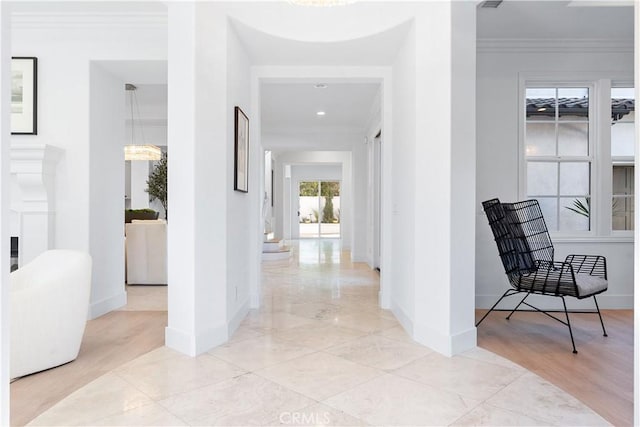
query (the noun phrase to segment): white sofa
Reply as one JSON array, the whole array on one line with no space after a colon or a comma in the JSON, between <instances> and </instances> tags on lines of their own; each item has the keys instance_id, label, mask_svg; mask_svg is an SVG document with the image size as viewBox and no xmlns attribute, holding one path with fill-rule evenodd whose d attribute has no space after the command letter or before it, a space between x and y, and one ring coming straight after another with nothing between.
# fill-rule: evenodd
<instances>
[{"instance_id":1,"label":"white sofa","mask_svg":"<svg viewBox=\"0 0 640 427\"><path fill-rule=\"evenodd\" d=\"M67 250L48 250L10 275L10 301L11 307L10 342L10 375L12 379L61 365L76 359L79 351L87 320L91 287L91 277L92 261L89 255L82 252Z\"/></svg>"},{"instance_id":2,"label":"white sofa","mask_svg":"<svg viewBox=\"0 0 640 427\"><path fill-rule=\"evenodd\" d=\"M158 285L167 284L167 223L163 220L140 220L125 225L126 246L125 250L126 256L126 269L127 283L137 285Z\"/></svg>"}]
</instances>

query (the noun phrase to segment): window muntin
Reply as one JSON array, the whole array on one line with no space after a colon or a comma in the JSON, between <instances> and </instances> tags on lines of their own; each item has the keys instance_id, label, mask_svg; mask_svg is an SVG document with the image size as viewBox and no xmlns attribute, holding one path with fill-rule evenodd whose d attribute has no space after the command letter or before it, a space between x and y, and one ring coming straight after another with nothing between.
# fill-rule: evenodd
<instances>
[{"instance_id":1,"label":"window muntin","mask_svg":"<svg viewBox=\"0 0 640 427\"><path fill-rule=\"evenodd\" d=\"M566 232L587 231L591 230L591 172L592 166L590 132L590 87L555 87L551 88L529 87L525 91L526 107L525 132L526 190L527 198L536 198L539 202L550 230Z\"/></svg>"}]
</instances>

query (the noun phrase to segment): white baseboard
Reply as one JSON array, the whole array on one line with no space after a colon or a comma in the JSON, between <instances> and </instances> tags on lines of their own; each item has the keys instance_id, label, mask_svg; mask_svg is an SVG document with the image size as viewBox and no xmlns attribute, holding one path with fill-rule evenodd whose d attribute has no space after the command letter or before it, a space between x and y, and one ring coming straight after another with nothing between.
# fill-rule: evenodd
<instances>
[{"instance_id":1,"label":"white baseboard","mask_svg":"<svg viewBox=\"0 0 640 427\"><path fill-rule=\"evenodd\" d=\"M477 343L476 339L477 337L475 326L457 334L453 335L444 335L432 329L414 322L410 317L399 305L395 300L391 300L391 310L406 331L415 341L432 349L446 356L452 356L463 352L472 348L476 347Z\"/></svg>"},{"instance_id":2,"label":"white baseboard","mask_svg":"<svg viewBox=\"0 0 640 427\"><path fill-rule=\"evenodd\" d=\"M212 349L227 342L236 330L249 311L250 300L248 297L228 322L209 329L202 333L195 335L191 334L169 327L165 327L165 345L184 354L194 357Z\"/></svg>"},{"instance_id":3,"label":"white baseboard","mask_svg":"<svg viewBox=\"0 0 640 427\"><path fill-rule=\"evenodd\" d=\"M413 321L395 300L391 300L391 310L394 315L408 334L409 336L413 337Z\"/></svg>"},{"instance_id":4,"label":"white baseboard","mask_svg":"<svg viewBox=\"0 0 640 427\"><path fill-rule=\"evenodd\" d=\"M421 324L415 324L413 337L417 342L426 346L434 350L443 355L450 357L476 347L477 343L477 336L475 326L457 334L453 335L447 335Z\"/></svg>"},{"instance_id":5,"label":"white baseboard","mask_svg":"<svg viewBox=\"0 0 640 427\"><path fill-rule=\"evenodd\" d=\"M633 295L611 295L606 292L596 296L599 305L601 309L633 309L634 300ZM548 296L532 295L526 300L541 309L562 309L562 303L560 298ZM593 298L588 298L581 300L568 296L565 300L569 309L595 309ZM499 299L501 295L476 295L476 308L481 309L488 309ZM505 298L497 308L512 309L525 294L520 294Z\"/></svg>"},{"instance_id":6,"label":"white baseboard","mask_svg":"<svg viewBox=\"0 0 640 427\"><path fill-rule=\"evenodd\" d=\"M224 343L228 340L228 329L225 323L195 335L169 327L165 327L165 344L166 346L189 356L194 357Z\"/></svg>"},{"instance_id":7,"label":"white baseboard","mask_svg":"<svg viewBox=\"0 0 640 427\"><path fill-rule=\"evenodd\" d=\"M89 320L97 318L114 310L121 308L127 304L127 293L123 290L122 292L110 297L97 302L91 303L89 309Z\"/></svg>"},{"instance_id":8,"label":"white baseboard","mask_svg":"<svg viewBox=\"0 0 640 427\"><path fill-rule=\"evenodd\" d=\"M250 309L256 309L260 308L261 300L259 295L252 293L250 296Z\"/></svg>"},{"instance_id":9,"label":"white baseboard","mask_svg":"<svg viewBox=\"0 0 640 427\"><path fill-rule=\"evenodd\" d=\"M236 312L234 316L229 320L228 325L228 337L231 338L237 329L248 313L250 308L250 303L248 298L240 307Z\"/></svg>"}]
</instances>

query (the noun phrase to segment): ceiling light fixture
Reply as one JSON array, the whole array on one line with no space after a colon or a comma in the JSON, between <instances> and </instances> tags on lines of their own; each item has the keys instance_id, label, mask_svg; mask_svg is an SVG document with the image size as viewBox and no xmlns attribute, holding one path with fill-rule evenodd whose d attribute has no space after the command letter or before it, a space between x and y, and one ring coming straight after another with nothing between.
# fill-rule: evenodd
<instances>
[{"instance_id":1,"label":"ceiling light fixture","mask_svg":"<svg viewBox=\"0 0 640 427\"><path fill-rule=\"evenodd\" d=\"M326 7L347 5L348 4L353 3L357 0L289 0L290 3L301 6Z\"/></svg>"},{"instance_id":2,"label":"ceiling light fixture","mask_svg":"<svg viewBox=\"0 0 640 427\"><path fill-rule=\"evenodd\" d=\"M323 111L319 111L315 114L317 114L317 116L325 116L326 114L327 113Z\"/></svg>"},{"instance_id":3,"label":"ceiling light fixture","mask_svg":"<svg viewBox=\"0 0 640 427\"><path fill-rule=\"evenodd\" d=\"M317 89L325 89L329 86L325 83L318 83L313 86Z\"/></svg>"},{"instance_id":4,"label":"ceiling light fixture","mask_svg":"<svg viewBox=\"0 0 640 427\"><path fill-rule=\"evenodd\" d=\"M129 92L130 96L131 122L131 145L124 146L125 160L144 161L156 161L161 159L162 153L160 148L151 144L146 144L143 126L141 122L140 125L140 129L142 137L142 144L136 144L135 139L134 103L138 114L138 120L140 121L140 113L137 100L135 93L137 89L135 85L127 83L125 86L125 90Z\"/></svg>"},{"instance_id":5,"label":"ceiling light fixture","mask_svg":"<svg viewBox=\"0 0 640 427\"><path fill-rule=\"evenodd\" d=\"M125 152L125 160L132 160L155 161L160 160L162 156L162 153L160 148L154 145L149 144L147 145L126 145L124 150Z\"/></svg>"}]
</instances>

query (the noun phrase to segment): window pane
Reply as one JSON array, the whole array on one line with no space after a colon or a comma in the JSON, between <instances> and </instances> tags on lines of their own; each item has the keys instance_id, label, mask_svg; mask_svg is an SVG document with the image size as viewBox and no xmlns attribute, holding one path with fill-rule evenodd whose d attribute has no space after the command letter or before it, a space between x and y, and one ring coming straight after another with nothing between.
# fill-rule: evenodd
<instances>
[{"instance_id":1,"label":"window pane","mask_svg":"<svg viewBox=\"0 0 640 427\"><path fill-rule=\"evenodd\" d=\"M543 214L547 228L551 231L558 231L557 220L557 198L546 198L538 197L537 199Z\"/></svg>"},{"instance_id":2,"label":"window pane","mask_svg":"<svg viewBox=\"0 0 640 427\"><path fill-rule=\"evenodd\" d=\"M588 132L588 123L560 123L558 126L558 155L563 156L585 156L589 155L588 148L589 137Z\"/></svg>"},{"instance_id":3,"label":"window pane","mask_svg":"<svg viewBox=\"0 0 640 427\"><path fill-rule=\"evenodd\" d=\"M612 208L612 230L634 230L634 196L615 196L614 194Z\"/></svg>"},{"instance_id":4,"label":"window pane","mask_svg":"<svg viewBox=\"0 0 640 427\"><path fill-rule=\"evenodd\" d=\"M560 230L565 231L588 231L590 224L590 205L587 198L560 198Z\"/></svg>"},{"instance_id":5,"label":"window pane","mask_svg":"<svg viewBox=\"0 0 640 427\"><path fill-rule=\"evenodd\" d=\"M612 212L612 230L633 230L634 224L634 166L628 165L613 165L613 189Z\"/></svg>"},{"instance_id":6,"label":"window pane","mask_svg":"<svg viewBox=\"0 0 640 427\"><path fill-rule=\"evenodd\" d=\"M554 162L528 162L527 167L527 184L528 194L533 196L556 195L558 190L558 163Z\"/></svg>"},{"instance_id":7,"label":"window pane","mask_svg":"<svg viewBox=\"0 0 640 427\"><path fill-rule=\"evenodd\" d=\"M633 113L635 109L635 92L634 88L611 88L611 101L612 117L613 121L620 121L633 122Z\"/></svg>"},{"instance_id":8,"label":"window pane","mask_svg":"<svg viewBox=\"0 0 640 427\"><path fill-rule=\"evenodd\" d=\"M620 87L611 89L611 151L612 157L621 156L633 156L635 152L634 146L635 94L634 88L625 88Z\"/></svg>"},{"instance_id":9,"label":"window pane","mask_svg":"<svg viewBox=\"0 0 640 427\"><path fill-rule=\"evenodd\" d=\"M528 88L525 93L526 101L526 121L547 120L555 121L556 101L556 88Z\"/></svg>"},{"instance_id":10,"label":"window pane","mask_svg":"<svg viewBox=\"0 0 640 427\"><path fill-rule=\"evenodd\" d=\"M589 88L558 88L558 102L559 120L564 121L568 120L575 121L588 121L589 115Z\"/></svg>"},{"instance_id":11,"label":"window pane","mask_svg":"<svg viewBox=\"0 0 640 427\"><path fill-rule=\"evenodd\" d=\"M560 164L560 195L586 196L590 194L590 165L586 162L566 162Z\"/></svg>"},{"instance_id":12,"label":"window pane","mask_svg":"<svg viewBox=\"0 0 640 427\"><path fill-rule=\"evenodd\" d=\"M526 124L526 156L540 156L547 155L554 156L556 153L555 135L556 123L547 123L535 122Z\"/></svg>"},{"instance_id":13,"label":"window pane","mask_svg":"<svg viewBox=\"0 0 640 427\"><path fill-rule=\"evenodd\" d=\"M623 122L619 121L617 122L613 122L611 128L611 156L634 156L634 131L635 127L633 122Z\"/></svg>"},{"instance_id":14,"label":"window pane","mask_svg":"<svg viewBox=\"0 0 640 427\"><path fill-rule=\"evenodd\" d=\"M634 195L634 166L618 165L614 165L613 170L613 195Z\"/></svg>"}]
</instances>

